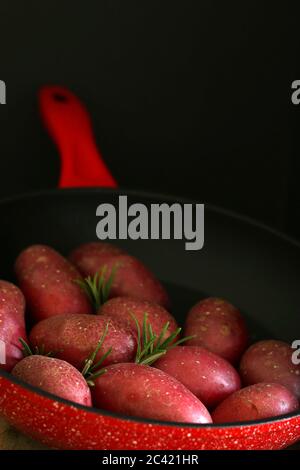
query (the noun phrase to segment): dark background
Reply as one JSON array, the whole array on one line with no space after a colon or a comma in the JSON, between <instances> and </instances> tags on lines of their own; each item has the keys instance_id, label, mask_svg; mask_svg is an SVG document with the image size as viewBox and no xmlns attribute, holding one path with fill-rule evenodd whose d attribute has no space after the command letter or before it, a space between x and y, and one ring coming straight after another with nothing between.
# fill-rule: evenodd
<instances>
[{"instance_id":1,"label":"dark background","mask_svg":"<svg viewBox=\"0 0 300 470\"><path fill-rule=\"evenodd\" d=\"M75 2L51 0L19 2L2 0L0 8L0 78L7 83L7 105L0 107L0 196L56 186L59 172L59 161L57 151L43 129L37 112L36 93L40 86L47 83L63 84L75 91L87 105L93 119L96 138L109 166L121 186L171 193L197 198L203 202L217 204L261 220L293 235L300 236L298 181L300 176L298 133L300 108L291 104L291 82L300 78L298 51L298 13L290 3L261 1L227 2L220 0L184 1L106 0Z\"/></svg>"}]
</instances>

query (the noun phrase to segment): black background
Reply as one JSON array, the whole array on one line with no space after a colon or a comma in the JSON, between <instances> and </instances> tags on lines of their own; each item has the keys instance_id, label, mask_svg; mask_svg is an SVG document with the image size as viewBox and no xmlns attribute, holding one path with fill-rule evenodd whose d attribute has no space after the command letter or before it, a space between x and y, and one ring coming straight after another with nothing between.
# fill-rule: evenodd
<instances>
[{"instance_id":1,"label":"black background","mask_svg":"<svg viewBox=\"0 0 300 470\"><path fill-rule=\"evenodd\" d=\"M298 51L298 13L289 1L275 3L263 1L225 2L221 0L186 1L106 0L75 2L51 0L19 2L2 0L0 8L0 78L7 83L7 104L0 107L0 197L31 190L56 186L59 172L59 160L57 152L41 125L36 106L36 92L41 85L49 83L63 84L75 91L87 105L93 119L96 138L108 164L121 186L195 197L203 202L216 204L247 214L295 235L300 235L298 180L300 175L298 133L300 108L291 104L291 82L300 78Z\"/></svg>"}]
</instances>

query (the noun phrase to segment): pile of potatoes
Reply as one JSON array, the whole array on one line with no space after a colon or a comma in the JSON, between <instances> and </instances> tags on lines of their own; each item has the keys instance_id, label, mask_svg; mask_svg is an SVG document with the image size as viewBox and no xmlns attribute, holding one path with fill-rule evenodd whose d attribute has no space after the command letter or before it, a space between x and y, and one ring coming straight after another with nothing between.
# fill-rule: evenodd
<instances>
[{"instance_id":1,"label":"pile of potatoes","mask_svg":"<svg viewBox=\"0 0 300 470\"><path fill-rule=\"evenodd\" d=\"M220 423L255 420L272 417L294 412L299 408L300 390L300 366L292 363L293 349L287 343L273 339L264 340L250 346L246 323L238 309L223 299L209 298L200 301L187 313L184 329L184 339L170 308L170 300L164 287L140 261L117 247L108 243L95 242L83 244L74 250L67 259L49 246L41 245L30 246L20 253L15 263L16 285L0 280L0 340L5 343L6 361L0 367L27 383L55 395L79 404L108 410L125 415L170 422L205 423Z\"/></svg>"}]
</instances>

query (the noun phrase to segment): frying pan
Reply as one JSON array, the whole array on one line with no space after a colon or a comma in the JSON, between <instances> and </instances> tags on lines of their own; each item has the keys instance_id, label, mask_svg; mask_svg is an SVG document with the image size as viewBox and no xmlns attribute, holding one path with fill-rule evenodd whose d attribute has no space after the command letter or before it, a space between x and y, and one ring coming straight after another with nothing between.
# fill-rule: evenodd
<instances>
[{"instance_id":1,"label":"frying pan","mask_svg":"<svg viewBox=\"0 0 300 470\"><path fill-rule=\"evenodd\" d=\"M198 300L209 295L225 297L240 308L248 321L253 340L264 338L277 338L291 342L299 337L299 312L300 245L287 237L253 221L220 209L206 206L205 213L205 246L201 251L189 252L184 249L184 242L179 240L121 240L118 244L147 264L166 285L172 300L172 312L181 324L188 309ZM85 408L32 387L0 370L0 413L16 428L50 446L66 449L278 449L286 447L300 439L300 411L289 415L259 421L221 425L202 425L166 423L122 416L102 410ZM58 146L62 160L61 187L65 188L7 199L0 202L0 215L2 223L0 234L0 278L14 280L12 269L14 259L21 249L33 243L46 243L66 254L77 245L95 238L96 208L102 202L117 204L121 191L106 166L93 140L89 117L78 99L66 89L48 86L40 92L41 111L45 124ZM129 204L139 202L148 206L154 202L187 202L179 198L126 190ZM78 187L102 185L107 188Z\"/></svg>"}]
</instances>

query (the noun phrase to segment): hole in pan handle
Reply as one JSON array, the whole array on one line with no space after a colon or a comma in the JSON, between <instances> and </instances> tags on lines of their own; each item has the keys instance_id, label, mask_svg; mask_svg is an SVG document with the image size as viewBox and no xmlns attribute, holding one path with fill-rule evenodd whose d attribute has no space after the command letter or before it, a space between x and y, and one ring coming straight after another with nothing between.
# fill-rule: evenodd
<instances>
[{"instance_id":1,"label":"hole in pan handle","mask_svg":"<svg viewBox=\"0 0 300 470\"><path fill-rule=\"evenodd\" d=\"M92 130L91 119L85 107L77 97L70 91L66 88L59 86L44 86L39 91L39 107L44 124L55 143L58 149L61 161L61 169L59 183L59 188L70 187L117 187L117 183L107 167L99 150L96 145Z\"/></svg>"}]
</instances>

